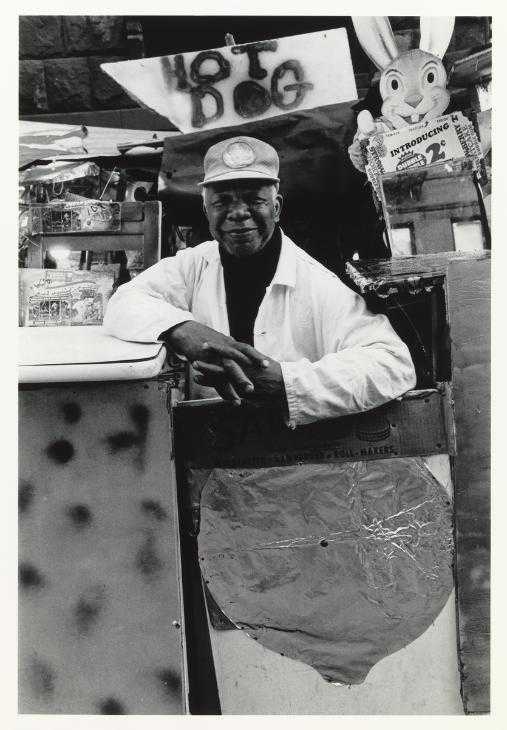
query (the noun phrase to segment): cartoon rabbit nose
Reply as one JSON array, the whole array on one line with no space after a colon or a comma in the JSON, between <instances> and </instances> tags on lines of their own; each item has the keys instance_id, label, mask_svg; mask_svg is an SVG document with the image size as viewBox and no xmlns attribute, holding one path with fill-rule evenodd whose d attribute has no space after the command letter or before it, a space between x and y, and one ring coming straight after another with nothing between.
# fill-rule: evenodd
<instances>
[{"instance_id":1,"label":"cartoon rabbit nose","mask_svg":"<svg viewBox=\"0 0 507 730\"><path fill-rule=\"evenodd\" d=\"M419 104L423 97L419 94L415 94L405 98L405 102L414 108Z\"/></svg>"}]
</instances>

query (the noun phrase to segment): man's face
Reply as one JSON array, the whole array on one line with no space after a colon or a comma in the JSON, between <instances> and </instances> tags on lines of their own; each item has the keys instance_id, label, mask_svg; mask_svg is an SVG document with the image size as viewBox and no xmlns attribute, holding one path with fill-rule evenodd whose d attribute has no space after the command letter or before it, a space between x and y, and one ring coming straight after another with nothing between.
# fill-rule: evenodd
<instances>
[{"instance_id":1,"label":"man's face","mask_svg":"<svg viewBox=\"0 0 507 730\"><path fill-rule=\"evenodd\" d=\"M228 253L239 258L244 258L261 250L270 239L280 216L282 200L272 184L246 180L218 183L204 187L204 205L211 233Z\"/></svg>"}]
</instances>

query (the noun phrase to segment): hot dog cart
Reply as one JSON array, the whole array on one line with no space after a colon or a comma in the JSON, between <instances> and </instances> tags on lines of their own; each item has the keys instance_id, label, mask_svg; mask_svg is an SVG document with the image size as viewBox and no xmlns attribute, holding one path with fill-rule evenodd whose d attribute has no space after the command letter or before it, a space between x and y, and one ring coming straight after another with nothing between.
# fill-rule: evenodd
<instances>
[{"instance_id":1,"label":"hot dog cart","mask_svg":"<svg viewBox=\"0 0 507 730\"><path fill-rule=\"evenodd\" d=\"M489 711L489 233L477 171L465 160L382 176L376 204L346 155L354 113L344 99L291 113L277 85L286 71L296 75L296 93L308 87L298 66L280 67L274 58L270 102L285 112L260 121L214 120L210 128L166 138L158 185L166 230L173 231L167 254L208 237L197 186L204 152L211 144L234 134L250 134L270 142L280 152L282 189L288 200L282 227L302 246L365 297L371 309L385 312L411 352L417 371L417 389L374 411L290 429L272 408L245 404L235 409L219 399L191 400L186 367L162 346L121 342L105 335L100 326L50 326L67 308L46 293L25 310L41 326L20 328L20 712L106 714L457 714ZM28 266L46 267L49 247L59 242L74 251L144 250L144 267L160 258L160 201L100 203L109 217L93 231L73 226L68 200L55 226L47 211L32 213L35 233L27 254ZM225 53L209 52L174 62L179 92L188 84L187 65L200 93L192 95L193 120L203 124L202 97L209 92L202 64L218 63L217 81L225 80ZM457 230L479 221L478 247L459 251ZM253 51L234 45L252 73L260 46ZM235 94L235 113L247 117ZM80 291L79 302L99 298ZM46 278L32 285L46 292ZM382 237L380 211L389 235Z\"/></svg>"}]
</instances>

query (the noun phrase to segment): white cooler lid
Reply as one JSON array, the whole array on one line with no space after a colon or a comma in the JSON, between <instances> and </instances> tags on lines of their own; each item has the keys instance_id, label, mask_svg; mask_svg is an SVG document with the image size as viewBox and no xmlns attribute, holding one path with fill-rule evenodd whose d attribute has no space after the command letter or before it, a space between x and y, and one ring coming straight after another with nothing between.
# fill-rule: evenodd
<instances>
[{"instance_id":1,"label":"white cooler lid","mask_svg":"<svg viewBox=\"0 0 507 730\"><path fill-rule=\"evenodd\" d=\"M101 326L65 326L61 327L19 327L18 348L19 380L24 383L144 379L154 377L160 373L165 360L165 349L163 343L139 343L120 340L105 333Z\"/></svg>"}]
</instances>

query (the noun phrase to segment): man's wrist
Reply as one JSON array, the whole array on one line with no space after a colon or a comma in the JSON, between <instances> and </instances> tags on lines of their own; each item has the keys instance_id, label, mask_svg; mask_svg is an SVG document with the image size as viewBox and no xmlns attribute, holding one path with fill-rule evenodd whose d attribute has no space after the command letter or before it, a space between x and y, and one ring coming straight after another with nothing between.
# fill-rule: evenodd
<instances>
[{"instance_id":1,"label":"man's wrist","mask_svg":"<svg viewBox=\"0 0 507 730\"><path fill-rule=\"evenodd\" d=\"M179 339L178 334L178 330L180 330L182 326L186 325L193 320L186 320L177 324L160 333L157 338L157 340L162 341L170 345L170 346L174 346L175 342Z\"/></svg>"}]
</instances>

